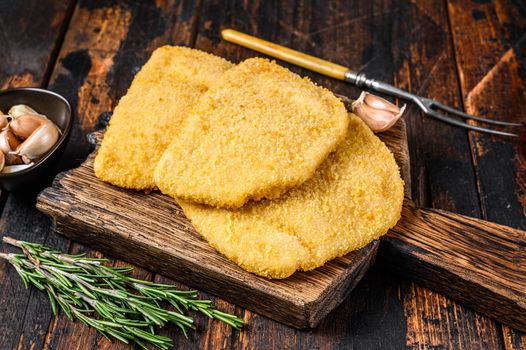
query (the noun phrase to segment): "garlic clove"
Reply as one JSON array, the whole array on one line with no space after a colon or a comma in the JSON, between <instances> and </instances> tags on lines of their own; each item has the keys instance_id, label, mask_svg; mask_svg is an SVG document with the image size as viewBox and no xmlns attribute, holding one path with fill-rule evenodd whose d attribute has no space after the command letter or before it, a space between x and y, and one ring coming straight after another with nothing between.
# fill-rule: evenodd
<instances>
[{"instance_id":1,"label":"garlic clove","mask_svg":"<svg viewBox=\"0 0 526 350\"><path fill-rule=\"evenodd\" d=\"M0 110L0 129L4 129L9 123L9 121L8 116L4 115Z\"/></svg>"},{"instance_id":2,"label":"garlic clove","mask_svg":"<svg viewBox=\"0 0 526 350\"><path fill-rule=\"evenodd\" d=\"M23 115L32 114L38 114L35 110L28 106L23 104L19 104L11 107L8 113L8 114L14 118L16 118Z\"/></svg>"},{"instance_id":3,"label":"garlic clove","mask_svg":"<svg viewBox=\"0 0 526 350\"><path fill-rule=\"evenodd\" d=\"M18 146L15 153L20 156L24 156L31 160L37 159L43 155L53 147L57 141L60 135L59 129L57 127L52 121L46 120L43 124L36 129L23 143Z\"/></svg>"},{"instance_id":4,"label":"garlic clove","mask_svg":"<svg viewBox=\"0 0 526 350\"><path fill-rule=\"evenodd\" d=\"M28 138L35 130L47 120L46 116L40 115L34 115L28 114L26 115L22 115L17 118L13 120L9 123L9 127L14 134L18 137L24 139Z\"/></svg>"},{"instance_id":5,"label":"garlic clove","mask_svg":"<svg viewBox=\"0 0 526 350\"><path fill-rule=\"evenodd\" d=\"M364 103L353 106L353 112L361 118L369 127L373 132L381 132L386 130L393 126L398 120L401 116L405 107L401 111L401 113L394 113L390 111L386 110L376 109Z\"/></svg>"},{"instance_id":6,"label":"garlic clove","mask_svg":"<svg viewBox=\"0 0 526 350\"><path fill-rule=\"evenodd\" d=\"M3 152L0 152L0 172L4 169L5 163L5 157Z\"/></svg>"},{"instance_id":7,"label":"garlic clove","mask_svg":"<svg viewBox=\"0 0 526 350\"><path fill-rule=\"evenodd\" d=\"M374 132L381 132L387 130L395 124L402 115L405 109L405 105L401 108L380 97L370 94L366 92L362 92L358 99L352 103L351 109L353 113L360 117L369 127Z\"/></svg>"},{"instance_id":8,"label":"garlic clove","mask_svg":"<svg viewBox=\"0 0 526 350\"><path fill-rule=\"evenodd\" d=\"M13 164L20 164L21 162L20 156L11 153L20 145L20 141L16 137L8 128L0 132L0 150L4 155L6 164L10 165Z\"/></svg>"},{"instance_id":9,"label":"garlic clove","mask_svg":"<svg viewBox=\"0 0 526 350\"><path fill-rule=\"evenodd\" d=\"M378 109L390 111L394 113L400 113L400 108L394 104L385 99L375 95L366 92L362 92L362 94L365 94L363 98L364 102L371 107Z\"/></svg>"},{"instance_id":10,"label":"garlic clove","mask_svg":"<svg viewBox=\"0 0 526 350\"><path fill-rule=\"evenodd\" d=\"M1 173L7 174L16 172L27 169L28 168L34 165L34 163L31 163L29 164L14 165L6 166L2 169Z\"/></svg>"}]
</instances>

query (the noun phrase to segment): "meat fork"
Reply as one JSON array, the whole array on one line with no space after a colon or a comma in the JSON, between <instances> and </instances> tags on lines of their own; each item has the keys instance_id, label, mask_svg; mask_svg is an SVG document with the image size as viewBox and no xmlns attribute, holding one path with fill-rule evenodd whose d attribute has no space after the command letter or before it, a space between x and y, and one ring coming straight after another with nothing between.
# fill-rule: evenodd
<instances>
[{"instance_id":1,"label":"meat fork","mask_svg":"<svg viewBox=\"0 0 526 350\"><path fill-rule=\"evenodd\" d=\"M475 120L483 123L505 127L522 127L523 124L488 119L475 116L463 112L431 99L416 95L395 87L389 84L368 78L364 74L353 71L346 67L312 56L230 29L224 29L221 34L225 40L302 67L330 77L338 79L355 85L360 88L366 88L374 91L414 102L426 115L444 122L467 129L502 136L518 137L518 133L497 130L469 124L457 119L451 117L443 113L444 112L457 116L464 119Z\"/></svg>"}]
</instances>

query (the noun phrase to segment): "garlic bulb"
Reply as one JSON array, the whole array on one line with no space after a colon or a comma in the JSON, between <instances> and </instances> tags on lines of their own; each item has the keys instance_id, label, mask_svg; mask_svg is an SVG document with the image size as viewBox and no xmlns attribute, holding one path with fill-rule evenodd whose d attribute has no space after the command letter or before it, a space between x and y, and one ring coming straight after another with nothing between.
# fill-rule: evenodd
<instances>
[{"instance_id":1,"label":"garlic bulb","mask_svg":"<svg viewBox=\"0 0 526 350\"><path fill-rule=\"evenodd\" d=\"M18 137L24 139L28 138L33 132L47 120L46 116L40 115L36 115L29 114L25 115L22 115L13 120L9 123L9 127L14 134Z\"/></svg>"},{"instance_id":2,"label":"garlic bulb","mask_svg":"<svg viewBox=\"0 0 526 350\"><path fill-rule=\"evenodd\" d=\"M55 145L60 135L59 130L53 122L47 119L43 124L38 127L22 144L20 144L14 153L20 156L25 156L27 159L34 160L42 156Z\"/></svg>"},{"instance_id":3,"label":"garlic bulb","mask_svg":"<svg viewBox=\"0 0 526 350\"><path fill-rule=\"evenodd\" d=\"M401 108L378 96L366 92L362 92L359 98L352 103L352 112L359 116L369 127L374 132L381 132L386 130L393 126L402 115L405 109L405 105Z\"/></svg>"},{"instance_id":4,"label":"garlic bulb","mask_svg":"<svg viewBox=\"0 0 526 350\"><path fill-rule=\"evenodd\" d=\"M22 104L18 104L11 107L8 113L8 114L14 118L16 118L23 115L32 114L38 114L37 112L30 107L26 105Z\"/></svg>"},{"instance_id":5,"label":"garlic bulb","mask_svg":"<svg viewBox=\"0 0 526 350\"><path fill-rule=\"evenodd\" d=\"M15 154L12 154L13 151L17 149L20 144L20 142L15 136L9 129L4 129L0 134L0 149L1 153L3 153L5 157L5 161L7 165L18 164L22 163L20 157Z\"/></svg>"}]
</instances>

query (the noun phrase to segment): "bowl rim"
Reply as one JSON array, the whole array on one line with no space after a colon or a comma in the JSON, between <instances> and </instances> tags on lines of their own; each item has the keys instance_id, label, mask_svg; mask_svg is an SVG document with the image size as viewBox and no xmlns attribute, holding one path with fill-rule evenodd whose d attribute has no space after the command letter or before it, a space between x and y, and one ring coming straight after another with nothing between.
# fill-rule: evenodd
<instances>
[{"instance_id":1,"label":"bowl rim","mask_svg":"<svg viewBox=\"0 0 526 350\"><path fill-rule=\"evenodd\" d=\"M47 94L59 99L64 103L67 109L68 115L65 128L61 131L61 135L59 139L55 144L43 157L36 161L34 165L26 169L25 169L11 173L0 173L0 179L4 179L11 178L23 175L31 172L37 168L52 156L55 151L65 142L71 131L73 123L73 110L70 103L66 98L59 94L53 91L41 88L31 87L21 87L19 88L12 88L0 91L0 95L3 95L7 93L30 91L34 92Z\"/></svg>"}]
</instances>

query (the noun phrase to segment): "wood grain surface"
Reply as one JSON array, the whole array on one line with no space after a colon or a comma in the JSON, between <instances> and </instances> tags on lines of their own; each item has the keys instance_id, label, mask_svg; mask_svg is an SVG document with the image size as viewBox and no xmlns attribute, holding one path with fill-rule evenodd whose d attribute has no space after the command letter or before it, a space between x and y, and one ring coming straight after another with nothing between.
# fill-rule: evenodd
<instances>
[{"instance_id":1,"label":"wood grain surface","mask_svg":"<svg viewBox=\"0 0 526 350\"><path fill-rule=\"evenodd\" d=\"M468 112L482 115L487 118L504 119L526 124L526 115L522 107L526 100L526 72L524 68L526 60L526 7L524 3L515 1L485 2L469 7L463 1L455 1L448 4L453 42L457 48L455 54L463 105ZM519 142L470 133L469 138L482 217L488 220L508 225L526 230L526 134L524 130ZM526 348L526 336L505 326L503 326L505 348ZM467 32L473 33L469 38Z\"/></svg>"},{"instance_id":2,"label":"wood grain surface","mask_svg":"<svg viewBox=\"0 0 526 350\"><path fill-rule=\"evenodd\" d=\"M68 24L72 5L67 1L47 1L44 7L33 1L21 1L15 6L9 2L0 2L0 37L3 44L0 53L0 88L35 86L45 86L55 63L56 55L61 45L64 31ZM46 296L31 289L27 289L19 283L19 278L15 271L0 263L0 342L1 346L6 349L27 348L43 343L52 313ZM65 240L55 235L48 235L51 231L48 219L34 208L36 192L22 193L16 196L1 191L0 199L2 236L7 235L17 238L41 243L46 242L59 248L66 248L60 243ZM27 16L28 13L39 14L31 21ZM8 249L4 246L0 246L0 250L4 252Z\"/></svg>"},{"instance_id":3,"label":"wood grain surface","mask_svg":"<svg viewBox=\"0 0 526 350\"><path fill-rule=\"evenodd\" d=\"M199 47L235 60L252 56L252 52L222 43L219 38L220 28L230 27L364 71L371 76L460 107L466 106L465 97L500 61L499 53L513 49L512 70L500 70L483 89L489 102L476 98L471 108L484 109L503 119L526 120L518 107L526 103L521 85L526 81L524 43L526 11L522 2L511 0L487 1L449 1L375 0L363 2L251 1L72 1L74 21L69 16L66 2L41 1L18 1L16 9L7 1L0 3L0 36L3 41L0 64L0 86L41 85L67 95L81 113L61 168L67 169L81 164L89 150L83 135L95 129L98 113L111 110L153 48L164 43L176 43ZM242 316L249 326L241 333L219 323L198 317L199 330L187 339L171 327L163 331L182 349L206 348L397 349L522 349L526 348L526 335L495 322L448 298L392 274L387 261L380 261L338 309L332 313L312 332L298 331L213 297L218 306ZM487 216L492 221L524 229L525 141L516 145L506 140L482 137L481 143L464 131L425 118L410 106L407 117L413 178L412 194L419 207L436 207L475 217ZM24 288L15 273L0 263L0 342L5 349L83 349L88 348L131 349L123 344L107 342L91 330L67 320L63 315L53 319L45 295ZM50 232L48 221L34 209L36 193L1 193L0 235L10 234L23 239L46 242L60 249L67 249L69 242ZM297 69L292 69L337 92L353 97L359 95L355 88ZM475 162L474 149L487 157L482 171L480 158ZM500 158L507 159L517 172L501 167ZM143 271L148 278L165 279ZM74 244L71 249L90 250ZM501 179L498 169L509 174ZM33 28L28 36L23 28ZM105 52L117 52L109 57Z\"/></svg>"}]
</instances>

